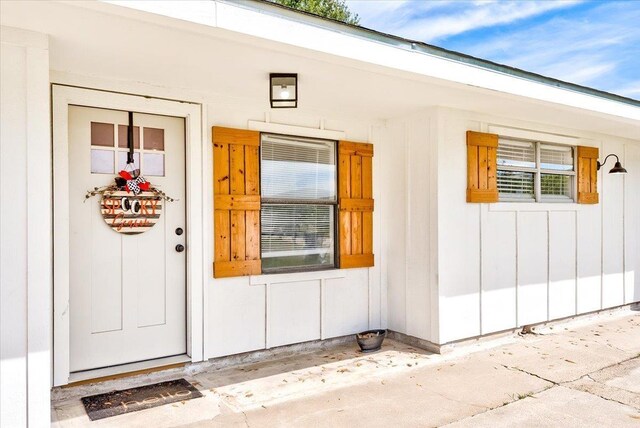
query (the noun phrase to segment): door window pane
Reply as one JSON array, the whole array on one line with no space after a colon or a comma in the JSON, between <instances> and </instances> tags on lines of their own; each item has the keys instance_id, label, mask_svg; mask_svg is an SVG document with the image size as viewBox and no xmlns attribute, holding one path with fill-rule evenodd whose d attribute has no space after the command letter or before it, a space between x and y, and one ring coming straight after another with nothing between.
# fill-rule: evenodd
<instances>
[{"instance_id":1,"label":"door window pane","mask_svg":"<svg viewBox=\"0 0 640 428\"><path fill-rule=\"evenodd\" d=\"M152 128L144 127L144 150L155 150L164 151L164 129Z\"/></svg>"},{"instance_id":2,"label":"door window pane","mask_svg":"<svg viewBox=\"0 0 640 428\"><path fill-rule=\"evenodd\" d=\"M109 123L91 122L91 145L93 146L114 147L114 125Z\"/></svg>"},{"instance_id":3,"label":"door window pane","mask_svg":"<svg viewBox=\"0 0 640 428\"><path fill-rule=\"evenodd\" d=\"M164 154L150 153L144 153L144 167L142 171L143 175L152 176L164 176L164 158L165 158Z\"/></svg>"},{"instance_id":4,"label":"door window pane","mask_svg":"<svg viewBox=\"0 0 640 428\"><path fill-rule=\"evenodd\" d=\"M128 126L124 125L118 125L118 147L123 148L128 148ZM140 146L140 130L138 126L134 126L133 133L134 148L139 150Z\"/></svg>"},{"instance_id":5,"label":"door window pane","mask_svg":"<svg viewBox=\"0 0 640 428\"><path fill-rule=\"evenodd\" d=\"M127 161L127 156L128 152L124 151L119 151L118 154L118 171L125 169ZM134 152L134 169L139 169L140 167L140 153L138 152Z\"/></svg>"},{"instance_id":6,"label":"door window pane","mask_svg":"<svg viewBox=\"0 0 640 428\"><path fill-rule=\"evenodd\" d=\"M105 150L91 149L91 173L114 174L114 152L110 150Z\"/></svg>"}]
</instances>

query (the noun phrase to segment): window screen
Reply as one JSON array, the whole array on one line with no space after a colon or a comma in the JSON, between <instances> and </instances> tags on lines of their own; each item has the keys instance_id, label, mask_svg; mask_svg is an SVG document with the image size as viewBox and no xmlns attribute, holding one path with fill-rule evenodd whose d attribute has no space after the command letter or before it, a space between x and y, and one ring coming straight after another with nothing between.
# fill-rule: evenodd
<instances>
[{"instance_id":1,"label":"window screen","mask_svg":"<svg viewBox=\"0 0 640 428\"><path fill-rule=\"evenodd\" d=\"M332 141L287 137L263 134L261 144L261 183L262 195L261 230L262 266L264 271L313 269L335 266L335 208L337 204L336 189L336 143Z\"/></svg>"}]
</instances>

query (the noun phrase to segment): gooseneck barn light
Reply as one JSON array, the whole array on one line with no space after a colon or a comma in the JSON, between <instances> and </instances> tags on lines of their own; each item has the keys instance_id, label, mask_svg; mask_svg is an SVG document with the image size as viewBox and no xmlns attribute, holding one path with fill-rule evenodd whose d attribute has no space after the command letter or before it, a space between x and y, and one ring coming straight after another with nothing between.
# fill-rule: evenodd
<instances>
[{"instance_id":1,"label":"gooseneck barn light","mask_svg":"<svg viewBox=\"0 0 640 428\"><path fill-rule=\"evenodd\" d=\"M605 157L605 158L603 162L601 164L598 160L597 165L597 169L600 170L600 169L606 162L609 157L613 156L617 159L616 160L614 167L608 172L611 174L626 174L627 170L623 167L622 166L617 155L615 154L610 154Z\"/></svg>"},{"instance_id":2,"label":"gooseneck barn light","mask_svg":"<svg viewBox=\"0 0 640 428\"><path fill-rule=\"evenodd\" d=\"M297 108L298 96L297 74L291 73L270 73L270 102L272 108Z\"/></svg>"}]
</instances>

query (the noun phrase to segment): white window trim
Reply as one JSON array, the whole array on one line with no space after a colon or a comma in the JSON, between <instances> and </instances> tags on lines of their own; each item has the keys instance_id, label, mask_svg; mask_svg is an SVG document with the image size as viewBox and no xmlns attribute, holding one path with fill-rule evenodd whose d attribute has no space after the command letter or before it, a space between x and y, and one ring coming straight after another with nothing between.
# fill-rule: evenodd
<instances>
[{"instance_id":1,"label":"white window trim","mask_svg":"<svg viewBox=\"0 0 640 428\"><path fill-rule=\"evenodd\" d=\"M345 278L347 273L345 269L339 269L335 269L299 272L285 273L278 273L255 275L250 276L250 285L267 285L294 282L333 279Z\"/></svg>"},{"instance_id":2,"label":"white window trim","mask_svg":"<svg viewBox=\"0 0 640 428\"><path fill-rule=\"evenodd\" d=\"M545 142L562 145L576 146L580 145L580 138L559 134L554 134L535 131L524 129L503 126L495 125L488 125L488 132L507 138L512 138L533 141Z\"/></svg>"},{"instance_id":3,"label":"white window trim","mask_svg":"<svg viewBox=\"0 0 640 428\"><path fill-rule=\"evenodd\" d=\"M342 131L332 130L327 130L323 128L314 128L282 124L256 121L248 120L248 129L261 132L268 133L294 136L299 137L307 137L338 141L346 139L346 133Z\"/></svg>"}]
</instances>

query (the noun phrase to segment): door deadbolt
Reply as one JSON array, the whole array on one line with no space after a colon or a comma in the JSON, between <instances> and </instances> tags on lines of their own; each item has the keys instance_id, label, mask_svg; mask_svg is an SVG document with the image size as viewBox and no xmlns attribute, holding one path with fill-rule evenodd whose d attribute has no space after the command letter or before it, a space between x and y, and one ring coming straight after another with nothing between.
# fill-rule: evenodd
<instances>
[{"instance_id":1,"label":"door deadbolt","mask_svg":"<svg viewBox=\"0 0 640 428\"><path fill-rule=\"evenodd\" d=\"M182 253L185 249L184 245L180 244L178 244L177 246L176 244L175 250L180 253L181 251Z\"/></svg>"}]
</instances>

